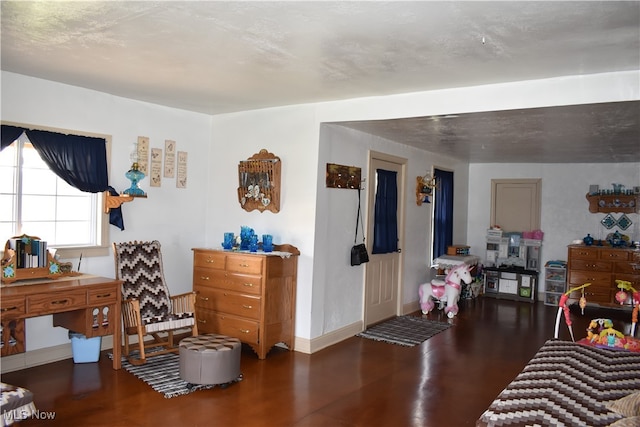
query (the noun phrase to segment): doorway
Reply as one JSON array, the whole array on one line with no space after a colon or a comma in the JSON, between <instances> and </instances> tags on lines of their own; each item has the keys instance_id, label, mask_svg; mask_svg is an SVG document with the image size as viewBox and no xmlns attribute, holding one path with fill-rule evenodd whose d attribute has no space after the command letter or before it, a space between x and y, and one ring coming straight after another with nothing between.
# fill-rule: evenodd
<instances>
[{"instance_id":1,"label":"doorway","mask_svg":"<svg viewBox=\"0 0 640 427\"><path fill-rule=\"evenodd\" d=\"M407 159L376 152L370 152L368 181L367 237L367 247L370 259L365 268L364 323L366 327L397 315L402 314L402 248L404 232L404 214ZM397 250L389 252L374 254L372 250L374 240L375 210L378 182L378 170L385 171L395 172L397 191L396 211L397 221Z\"/></svg>"}]
</instances>

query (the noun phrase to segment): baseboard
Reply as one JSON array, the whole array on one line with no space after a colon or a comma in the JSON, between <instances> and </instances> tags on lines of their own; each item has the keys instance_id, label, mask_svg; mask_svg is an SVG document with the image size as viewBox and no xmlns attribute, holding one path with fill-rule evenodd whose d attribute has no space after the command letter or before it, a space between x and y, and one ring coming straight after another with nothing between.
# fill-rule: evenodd
<instances>
[{"instance_id":1,"label":"baseboard","mask_svg":"<svg viewBox=\"0 0 640 427\"><path fill-rule=\"evenodd\" d=\"M349 338L363 331L363 321L359 321L333 331L311 340L297 337L295 337L295 350L307 354L311 354Z\"/></svg>"},{"instance_id":2,"label":"baseboard","mask_svg":"<svg viewBox=\"0 0 640 427\"><path fill-rule=\"evenodd\" d=\"M405 315L416 312L421 310L419 300L416 300L403 305L403 315Z\"/></svg>"},{"instance_id":3,"label":"baseboard","mask_svg":"<svg viewBox=\"0 0 640 427\"><path fill-rule=\"evenodd\" d=\"M2 357L1 373L6 373L29 368L71 358L73 357L71 343L29 351L23 353ZM104 336L101 342L101 350L113 349L113 341L112 336Z\"/></svg>"}]
</instances>

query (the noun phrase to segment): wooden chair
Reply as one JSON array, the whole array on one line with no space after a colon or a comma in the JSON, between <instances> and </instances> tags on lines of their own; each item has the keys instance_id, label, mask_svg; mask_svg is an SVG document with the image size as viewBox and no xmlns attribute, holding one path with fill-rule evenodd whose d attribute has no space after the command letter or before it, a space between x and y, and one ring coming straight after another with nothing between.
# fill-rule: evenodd
<instances>
[{"instance_id":1,"label":"wooden chair","mask_svg":"<svg viewBox=\"0 0 640 427\"><path fill-rule=\"evenodd\" d=\"M174 331L181 330L187 333L187 328L191 330L191 336L198 334L195 316L195 291L171 297L164 277L160 243L156 241L146 242L113 243L116 275L116 279L123 280L122 289L122 309L124 336L124 354L132 365L144 365L147 356L177 352L180 348L174 344ZM137 347L139 354L134 356L129 340L131 335L137 335ZM148 353L145 349L159 346L159 350ZM145 335L151 335L153 340L144 341Z\"/></svg>"}]
</instances>

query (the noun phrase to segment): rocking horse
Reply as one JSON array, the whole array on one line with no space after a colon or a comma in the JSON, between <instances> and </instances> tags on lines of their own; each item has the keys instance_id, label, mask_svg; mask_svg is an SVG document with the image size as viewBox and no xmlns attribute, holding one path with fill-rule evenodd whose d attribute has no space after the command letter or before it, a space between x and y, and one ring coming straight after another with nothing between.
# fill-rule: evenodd
<instances>
[{"instance_id":1,"label":"rocking horse","mask_svg":"<svg viewBox=\"0 0 640 427\"><path fill-rule=\"evenodd\" d=\"M433 279L430 283L426 283L419 286L420 305L423 314L429 313L435 306L434 300L439 301L439 309L443 308L446 301L445 312L449 318L453 318L458 312L458 302L461 291L461 283L463 280L466 285L472 282L469 265L461 264L450 269L446 275L444 280L437 279Z\"/></svg>"}]
</instances>

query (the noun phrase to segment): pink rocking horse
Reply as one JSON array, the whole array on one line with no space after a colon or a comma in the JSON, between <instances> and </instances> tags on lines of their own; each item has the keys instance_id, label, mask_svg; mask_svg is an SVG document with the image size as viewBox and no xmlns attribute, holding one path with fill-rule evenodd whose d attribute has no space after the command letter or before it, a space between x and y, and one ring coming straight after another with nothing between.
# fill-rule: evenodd
<instances>
[{"instance_id":1,"label":"pink rocking horse","mask_svg":"<svg viewBox=\"0 0 640 427\"><path fill-rule=\"evenodd\" d=\"M444 306L445 301L446 303L445 312L449 318L453 318L458 312L458 302L461 291L461 282L468 284L472 281L469 265L461 264L450 269L445 277L445 281L438 279L433 279L430 283L426 283L419 286L420 305L423 314L429 313L435 306L434 299L439 301L441 310Z\"/></svg>"}]
</instances>

